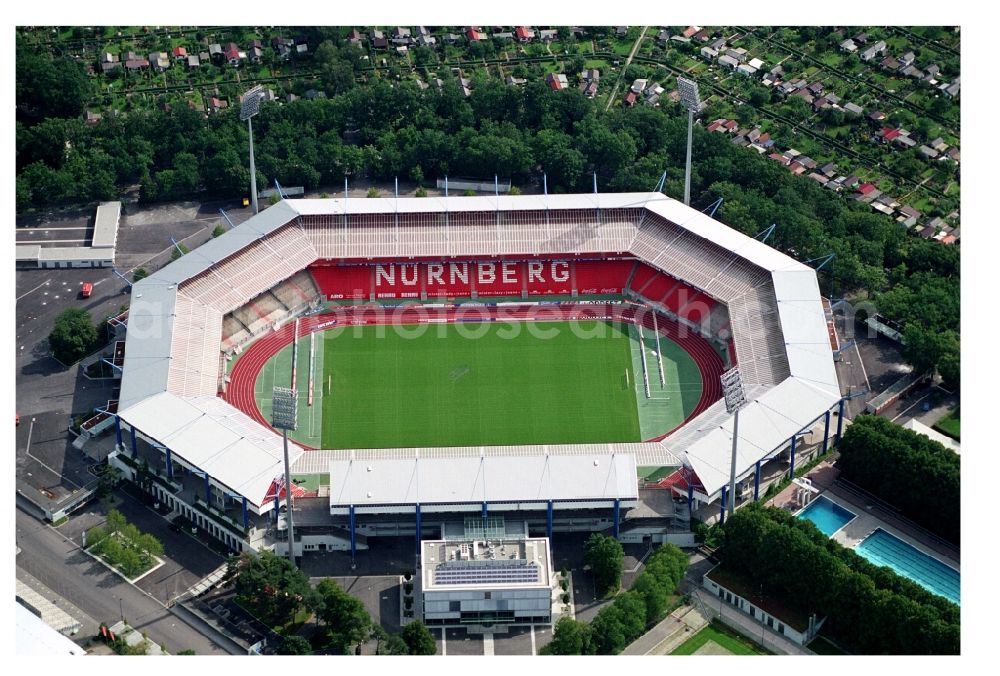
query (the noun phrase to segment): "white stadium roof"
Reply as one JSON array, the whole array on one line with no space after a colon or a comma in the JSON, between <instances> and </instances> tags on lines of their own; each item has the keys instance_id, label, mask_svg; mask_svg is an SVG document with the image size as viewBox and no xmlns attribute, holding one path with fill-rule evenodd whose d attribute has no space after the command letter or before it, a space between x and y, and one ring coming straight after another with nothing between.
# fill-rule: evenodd
<instances>
[{"instance_id":1,"label":"white stadium roof","mask_svg":"<svg viewBox=\"0 0 1000 676\"><path fill-rule=\"evenodd\" d=\"M423 458L372 460L334 460L329 463L331 506L463 504L471 503L526 502L637 499L637 481L635 455L606 453L587 455L494 456L447 458Z\"/></svg>"},{"instance_id":2,"label":"white stadium roof","mask_svg":"<svg viewBox=\"0 0 1000 676\"><path fill-rule=\"evenodd\" d=\"M631 253L706 292L728 306L736 354L752 401L741 415L738 474L745 475L827 411L841 398L815 271L776 250L660 193L612 193L602 194L355 199L285 199L133 286L119 410L123 419L202 469L259 505L271 479L281 473L279 436L215 396L220 384L222 316L317 260L444 256ZM682 462L694 468L710 497L728 482L732 419L713 406L686 425L700 430L697 435L680 430L659 443L620 445L619 451L635 454L644 464ZM247 443L237 442L226 430L234 425L251 434ZM180 429L203 416L198 435Z\"/></svg>"}]
</instances>

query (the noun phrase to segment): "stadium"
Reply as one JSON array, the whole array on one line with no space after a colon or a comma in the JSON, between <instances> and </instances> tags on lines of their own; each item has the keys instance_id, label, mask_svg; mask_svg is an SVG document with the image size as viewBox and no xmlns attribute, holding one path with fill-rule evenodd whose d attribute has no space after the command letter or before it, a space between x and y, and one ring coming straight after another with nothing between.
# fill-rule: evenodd
<instances>
[{"instance_id":1,"label":"stadium","mask_svg":"<svg viewBox=\"0 0 1000 676\"><path fill-rule=\"evenodd\" d=\"M524 537L567 531L606 530L622 540L690 542L689 517L720 517L730 479L733 420L722 397L721 373L738 365L749 402L740 413L736 463L738 501L757 500L767 467L791 474L804 438L825 453L835 410L839 439L843 403L834 365L829 320L813 269L661 193L370 199L284 199L134 285L128 318L121 391L114 420L117 446L109 461L171 510L236 551L289 548L282 512L286 490L294 497L295 552L366 549L378 537L405 536L436 539L449 528L498 537L519 529ZM289 436L292 486L285 487L281 434L270 426L272 387L290 387L298 393L298 428Z\"/></svg>"}]
</instances>

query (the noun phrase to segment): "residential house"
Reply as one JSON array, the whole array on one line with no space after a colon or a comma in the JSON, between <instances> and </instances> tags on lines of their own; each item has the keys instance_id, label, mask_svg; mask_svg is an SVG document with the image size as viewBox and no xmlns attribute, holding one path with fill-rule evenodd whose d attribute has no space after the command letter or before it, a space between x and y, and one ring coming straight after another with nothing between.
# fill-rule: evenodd
<instances>
[{"instance_id":1,"label":"residential house","mask_svg":"<svg viewBox=\"0 0 1000 676\"><path fill-rule=\"evenodd\" d=\"M471 96L471 80L463 77L459 79L460 88L462 92L464 97L467 98Z\"/></svg>"},{"instance_id":2,"label":"residential house","mask_svg":"<svg viewBox=\"0 0 1000 676\"><path fill-rule=\"evenodd\" d=\"M455 45L461 38L461 36L453 33L447 33L441 37L445 44Z\"/></svg>"},{"instance_id":3,"label":"residential house","mask_svg":"<svg viewBox=\"0 0 1000 676\"><path fill-rule=\"evenodd\" d=\"M128 71L135 72L147 69L150 67L150 63L147 59L139 57L133 53L129 52L125 61L125 66Z\"/></svg>"},{"instance_id":4,"label":"residential house","mask_svg":"<svg viewBox=\"0 0 1000 676\"><path fill-rule=\"evenodd\" d=\"M863 109L857 105L852 102L847 102L843 107L844 111L859 116L863 114Z\"/></svg>"},{"instance_id":5,"label":"residential house","mask_svg":"<svg viewBox=\"0 0 1000 676\"><path fill-rule=\"evenodd\" d=\"M891 71L897 71L900 67L900 62L891 56L886 56L880 63L880 65L883 69Z\"/></svg>"},{"instance_id":6,"label":"residential house","mask_svg":"<svg viewBox=\"0 0 1000 676\"><path fill-rule=\"evenodd\" d=\"M283 38L275 38L272 42L279 57L283 60L290 60L293 54L293 48L294 46L292 42Z\"/></svg>"},{"instance_id":7,"label":"residential house","mask_svg":"<svg viewBox=\"0 0 1000 676\"><path fill-rule=\"evenodd\" d=\"M106 53L102 56L101 63L101 69L103 73L108 73L116 70L121 67L121 63L117 54Z\"/></svg>"},{"instance_id":8,"label":"residential house","mask_svg":"<svg viewBox=\"0 0 1000 676\"><path fill-rule=\"evenodd\" d=\"M755 69L759 70L764 67L764 61L756 57L749 60L748 64Z\"/></svg>"},{"instance_id":9,"label":"residential house","mask_svg":"<svg viewBox=\"0 0 1000 676\"><path fill-rule=\"evenodd\" d=\"M643 95L648 98L648 97L662 94L664 88L654 81L653 83L648 85L643 91Z\"/></svg>"},{"instance_id":10,"label":"residential house","mask_svg":"<svg viewBox=\"0 0 1000 676\"><path fill-rule=\"evenodd\" d=\"M937 137L928 143L929 146L933 148L939 152L943 152L948 149L948 144L944 142L943 138Z\"/></svg>"},{"instance_id":11,"label":"residential house","mask_svg":"<svg viewBox=\"0 0 1000 676\"><path fill-rule=\"evenodd\" d=\"M747 61L748 57L748 53L746 49L742 48L732 48L727 50L726 54L733 58L741 63Z\"/></svg>"},{"instance_id":12,"label":"residential house","mask_svg":"<svg viewBox=\"0 0 1000 676\"><path fill-rule=\"evenodd\" d=\"M711 34L706 30L701 30L694 34L691 39L696 40L703 42L707 42L712 39Z\"/></svg>"},{"instance_id":13,"label":"residential house","mask_svg":"<svg viewBox=\"0 0 1000 676\"><path fill-rule=\"evenodd\" d=\"M647 79L635 79L631 87L631 91L638 95L646 88L648 81Z\"/></svg>"},{"instance_id":14,"label":"residential house","mask_svg":"<svg viewBox=\"0 0 1000 676\"><path fill-rule=\"evenodd\" d=\"M761 132L759 128L755 128L747 132L746 136L749 141L753 143L757 142L761 136Z\"/></svg>"},{"instance_id":15,"label":"residential house","mask_svg":"<svg viewBox=\"0 0 1000 676\"><path fill-rule=\"evenodd\" d=\"M187 57L187 67L190 69L199 68L201 64L200 57L197 55L192 54Z\"/></svg>"},{"instance_id":16,"label":"residential house","mask_svg":"<svg viewBox=\"0 0 1000 676\"><path fill-rule=\"evenodd\" d=\"M906 134L902 134L896 137L893 141L895 144L904 148L911 148L916 146L916 140L910 137L907 132Z\"/></svg>"},{"instance_id":17,"label":"residential house","mask_svg":"<svg viewBox=\"0 0 1000 676\"><path fill-rule=\"evenodd\" d=\"M492 38L495 40L507 41L508 40L514 40L515 38L514 33L508 32L496 32L498 33L493 33Z\"/></svg>"},{"instance_id":18,"label":"residential house","mask_svg":"<svg viewBox=\"0 0 1000 676\"><path fill-rule=\"evenodd\" d=\"M309 51L307 43L300 43L295 45L295 55L300 58L308 56Z\"/></svg>"},{"instance_id":19,"label":"residential house","mask_svg":"<svg viewBox=\"0 0 1000 676\"><path fill-rule=\"evenodd\" d=\"M546 77L546 82L552 90L560 90L568 87L568 82L565 74L561 73L556 74L554 73L549 73Z\"/></svg>"},{"instance_id":20,"label":"residential house","mask_svg":"<svg viewBox=\"0 0 1000 676\"><path fill-rule=\"evenodd\" d=\"M511 75L508 75L505 81L508 86L518 86L526 84L527 80L523 78L517 78Z\"/></svg>"},{"instance_id":21,"label":"residential house","mask_svg":"<svg viewBox=\"0 0 1000 676\"><path fill-rule=\"evenodd\" d=\"M819 96L823 94L824 86L822 82L817 81L812 83L807 86L808 91L815 96Z\"/></svg>"},{"instance_id":22,"label":"residential house","mask_svg":"<svg viewBox=\"0 0 1000 676\"><path fill-rule=\"evenodd\" d=\"M555 40L558 36L558 31L554 29L546 29L539 31L539 37L541 41L546 42L551 42Z\"/></svg>"},{"instance_id":23,"label":"residential house","mask_svg":"<svg viewBox=\"0 0 1000 676\"><path fill-rule=\"evenodd\" d=\"M238 47L235 43L229 42L224 49L224 55L227 62L234 67L238 67L245 55L241 53Z\"/></svg>"},{"instance_id":24,"label":"residential house","mask_svg":"<svg viewBox=\"0 0 1000 676\"><path fill-rule=\"evenodd\" d=\"M908 66L913 64L915 60L916 56L913 51L908 51L902 55L899 60L903 66Z\"/></svg>"},{"instance_id":25,"label":"residential house","mask_svg":"<svg viewBox=\"0 0 1000 676\"><path fill-rule=\"evenodd\" d=\"M99 113L94 113L90 111L86 111L85 116L85 124L89 126L93 126L99 123L103 116Z\"/></svg>"},{"instance_id":26,"label":"residential house","mask_svg":"<svg viewBox=\"0 0 1000 676\"><path fill-rule=\"evenodd\" d=\"M722 127L723 123L726 121L723 117L712 122L706 127L706 131L710 133L718 131L725 131Z\"/></svg>"},{"instance_id":27,"label":"residential house","mask_svg":"<svg viewBox=\"0 0 1000 676\"><path fill-rule=\"evenodd\" d=\"M960 152L958 146L951 146L945 153L946 156L957 163L960 161Z\"/></svg>"},{"instance_id":28,"label":"residential house","mask_svg":"<svg viewBox=\"0 0 1000 676\"><path fill-rule=\"evenodd\" d=\"M597 69L585 69L581 74L582 79L586 81L592 81L597 82L600 78L600 71Z\"/></svg>"},{"instance_id":29,"label":"residential house","mask_svg":"<svg viewBox=\"0 0 1000 676\"><path fill-rule=\"evenodd\" d=\"M808 177L814 180L820 184L825 185L830 179L826 176L820 173L814 172L808 173Z\"/></svg>"},{"instance_id":30,"label":"residential house","mask_svg":"<svg viewBox=\"0 0 1000 676\"><path fill-rule=\"evenodd\" d=\"M857 188L858 195L857 200L869 203L878 197L881 193L873 183L863 183Z\"/></svg>"},{"instance_id":31,"label":"residential house","mask_svg":"<svg viewBox=\"0 0 1000 676\"><path fill-rule=\"evenodd\" d=\"M621 38L626 36L628 31L628 26L615 26L615 32L616 36Z\"/></svg>"},{"instance_id":32,"label":"residential house","mask_svg":"<svg viewBox=\"0 0 1000 676\"><path fill-rule=\"evenodd\" d=\"M486 39L486 35L479 31L478 27L468 27L465 32L465 38L471 42L476 42L481 41Z\"/></svg>"},{"instance_id":33,"label":"residential house","mask_svg":"<svg viewBox=\"0 0 1000 676\"><path fill-rule=\"evenodd\" d=\"M518 42L525 43L531 42L535 38L535 34L534 30L526 26L516 26L514 33Z\"/></svg>"},{"instance_id":34,"label":"residential house","mask_svg":"<svg viewBox=\"0 0 1000 676\"><path fill-rule=\"evenodd\" d=\"M899 215L896 220L899 223L909 228L916 224L917 220L921 217L921 212L908 205L904 205L899 208Z\"/></svg>"},{"instance_id":35,"label":"residential house","mask_svg":"<svg viewBox=\"0 0 1000 676\"><path fill-rule=\"evenodd\" d=\"M175 60L180 61L186 61L188 55L185 48L181 46L177 46L172 51L172 55Z\"/></svg>"},{"instance_id":36,"label":"residential house","mask_svg":"<svg viewBox=\"0 0 1000 676\"><path fill-rule=\"evenodd\" d=\"M389 45L389 42L382 31L373 29L370 34L370 40L374 49L387 49Z\"/></svg>"},{"instance_id":37,"label":"residential house","mask_svg":"<svg viewBox=\"0 0 1000 676\"><path fill-rule=\"evenodd\" d=\"M887 115L883 112L876 110L868 114L868 118L873 121L881 121L886 119Z\"/></svg>"},{"instance_id":38,"label":"residential house","mask_svg":"<svg viewBox=\"0 0 1000 676\"><path fill-rule=\"evenodd\" d=\"M199 65L207 65L211 63L211 60L209 52L205 51L198 53Z\"/></svg>"},{"instance_id":39,"label":"residential house","mask_svg":"<svg viewBox=\"0 0 1000 676\"><path fill-rule=\"evenodd\" d=\"M416 39L416 43L420 46L433 47L438 42L434 36L427 34L419 34Z\"/></svg>"},{"instance_id":40,"label":"residential house","mask_svg":"<svg viewBox=\"0 0 1000 676\"><path fill-rule=\"evenodd\" d=\"M261 47L255 46L250 46L247 54L248 60L252 63L261 63L263 56L263 51Z\"/></svg>"},{"instance_id":41,"label":"residential house","mask_svg":"<svg viewBox=\"0 0 1000 676\"><path fill-rule=\"evenodd\" d=\"M362 37L360 33L357 29L352 28L348 34L346 39L349 44L354 45L361 45Z\"/></svg>"},{"instance_id":42,"label":"residential house","mask_svg":"<svg viewBox=\"0 0 1000 676\"><path fill-rule=\"evenodd\" d=\"M825 108L830 107L830 101L825 97L819 97L821 98L814 99L811 105L812 105L813 110L817 112Z\"/></svg>"},{"instance_id":43,"label":"residential house","mask_svg":"<svg viewBox=\"0 0 1000 676\"><path fill-rule=\"evenodd\" d=\"M917 79L922 79L924 74L922 70L914 66L910 65L903 68L901 72L903 75Z\"/></svg>"},{"instance_id":44,"label":"residential house","mask_svg":"<svg viewBox=\"0 0 1000 676\"><path fill-rule=\"evenodd\" d=\"M953 98L959 95L960 89L960 83L957 77L954 82L943 89L944 93L950 98Z\"/></svg>"},{"instance_id":45,"label":"residential house","mask_svg":"<svg viewBox=\"0 0 1000 676\"><path fill-rule=\"evenodd\" d=\"M933 148L926 145L923 145L919 147L918 151L920 155L927 159L934 159L939 156L939 152Z\"/></svg>"},{"instance_id":46,"label":"residential house","mask_svg":"<svg viewBox=\"0 0 1000 676\"><path fill-rule=\"evenodd\" d=\"M884 55L887 46L885 42L881 40L866 48L860 55L861 60L867 62L871 61L877 57ZM854 41L858 41L856 37Z\"/></svg>"},{"instance_id":47,"label":"residential house","mask_svg":"<svg viewBox=\"0 0 1000 676\"><path fill-rule=\"evenodd\" d=\"M748 64L743 63L736 67L736 72L746 76L751 76L757 73L758 69Z\"/></svg>"},{"instance_id":48,"label":"residential house","mask_svg":"<svg viewBox=\"0 0 1000 676\"><path fill-rule=\"evenodd\" d=\"M412 41L410 28L396 27L392 33L392 42L395 44L408 44Z\"/></svg>"},{"instance_id":49,"label":"residential house","mask_svg":"<svg viewBox=\"0 0 1000 676\"><path fill-rule=\"evenodd\" d=\"M806 169L800 162L796 161L792 161L788 166L789 171L795 175L800 175L806 171Z\"/></svg>"},{"instance_id":50,"label":"residential house","mask_svg":"<svg viewBox=\"0 0 1000 676\"><path fill-rule=\"evenodd\" d=\"M828 100L829 104L835 106L839 104L841 99L836 94L831 92L828 92L823 95Z\"/></svg>"},{"instance_id":51,"label":"residential house","mask_svg":"<svg viewBox=\"0 0 1000 676\"><path fill-rule=\"evenodd\" d=\"M221 45L217 43L213 43L209 45L209 50L210 60L215 63L222 63L225 59L224 51Z\"/></svg>"},{"instance_id":52,"label":"residential house","mask_svg":"<svg viewBox=\"0 0 1000 676\"><path fill-rule=\"evenodd\" d=\"M304 97L308 100L323 99L327 99L325 92L313 89L309 89L304 93Z\"/></svg>"},{"instance_id":53,"label":"residential house","mask_svg":"<svg viewBox=\"0 0 1000 676\"><path fill-rule=\"evenodd\" d=\"M721 51L727 46L727 41L725 37L721 37L711 42L709 46L717 51Z\"/></svg>"},{"instance_id":54,"label":"residential house","mask_svg":"<svg viewBox=\"0 0 1000 676\"><path fill-rule=\"evenodd\" d=\"M931 81L935 80L940 73L940 67L936 64L930 64L925 70L925 79Z\"/></svg>"},{"instance_id":55,"label":"residential house","mask_svg":"<svg viewBox=\"0 0 1000 676\"><path fill-rule=\"evenodd\" d=\"M808 104L812 105L814 98L812 94L805 87L794 92L791 96L801 98L807 102Z\"/></svg>"},{"instance_id":56,"label":"residential house","mask_svg":"<svg viewBox=\"0 0 1000 676\"><path fill-rule=\"evenodd\" d=\"M901 134L901 130L895 128L887 127L883 127L879 133L880 138L884 142L890 142L898 138Z\"/></svg>"},{"instance_id":57,"label":"residential house","mask_svg":"<svg viewBox=\"0 0 1000 676\"><path fill-rule=\"evenodd\" d=\"M169 68L171 64L170 55L166 52L155 52L149 54L149 62L157 72L162 72Z\"/></svg>"},{"instance_id":58,"label":"residential house","mask_svg":"<svg viewBox=\"0 0 1000 676\"><path fill-rule=\"evenodd\" d=\"M832 177L835 175L837 167L836 163L832 162L829 162L819 167L819 172L828 177Z\"/></svg>"},{"instance_id":59,"label":"residential house","mask_svg":"<svg viewBox=\"0 0 1000 676\"><path fill-rule=\"evenodd\" d=\"M814 169L818 166L817 162L808 156L801 155L796 158L799 163L803 165L807 169Z\"/></svg>"},{"instance_id":60,"label":"residential house","mask_svg":"<svg viewBox=\"0 0 1000 676\"><path fill-rule=\"evenodd\" d=\"M395 50L399 56L403 57L407 54L408 50L408 45L396 45Z\"/></svg>"},{"instance_id":61,"label":"residential house","mask_svg":"<svg viewBox=\"0 0 1000 676\"><path fill-rule=\"evenodd\" d=\"M852 39L848 38L841 42L839 46L842 51L849 53L854 53L858 48L857 44Z\"/></svg>"},{"instance_id":62,"label":"residential house","mask_svg":"<svg viewBox=\"0 0 1000 676\"><path fill-rule=\"evenodd\" d=\"M582 88L583 92L586 97L591 99L595 98L598 91L598 81L590 81L582 83Z\"/></svg>"},{"instance_id":63,"label":"residential house","mask_svg":"<svg viewBox=\"0 0 1000 676\"><path fill-rule=\"evenodd\" d=\"M869 39L867 33L859 33L852 38L857 43L861 45L865 45Z\"/></svg>"},{"instance_id":64,"label":"residential house","mask_svg":"<svg viewBox=\"0 0 1000 676\"><path fill-rule=\"evenodd\" d=\"M701 28L697 26L690 26L684 30L682 34L684 38L690 38L701 30Z\"/></svg>"},{"instance_id":65,"label":"residential house","mask_svg":"<svg viewBox=\"0 0 1000 676\"><path fill-rule=\"evenodd\" d=\"M708 46L706 46L701 48L700 53L702 57L709 61L713 61L718 55L718 50Z\"/></svg>"},{"instance_id":66,"label":"residential house","mask_svg":"<svg viewBox=\"0 0 1000 676\"><path fill-rule=\"evenodd\" d=\"M229 107L228 101L224 99L220 99L216 97L211 97L209 100L209 111L213 113L217 113Z\"/></svg>"},{"instance_id":67,"label":"residential house","mask_svg":"<svg viewBox=\"0 0 1000 676\"><path fill-rule=\"evenodd\" d=\"M638 94L633 91L629 91L624 100L625 106L631 107L635 104Z\"/></svg>"},{"instance_id":68,"label":"residential house","mask_svg":"<svg viewBox=\"0 0 1000 676\"><path fill-rule=\"evenodd\" d=\"M768 155L769 159L776 161L786 166L789 165L791 160L783 155L778 153L772 153Z\"/></svg>"},{"instance_id":69,"label":"residential house","mask_svg":"<svg viewBox=\"0 0 1000 676\"><path fill-rule=\"evenodd\" d=\"M926 239L932 239L936 233L936 227L928 225L921 229L918 234L923 238Z\"/></svg>"},{"instance_id":70,"label":"residential house","mask_svg":"<svg viewBox=\"0 0 1000 676\"><path fill-rule=\"evenodd\" d=\"M723 55L718 58L718 63L723 66L730 68L731 70L735 70L739 65L739 61L728 54Z\"/></svg>"},{"instance_id":71,"label":"residential house","mask_svg":"<svg viewBox=\"0 0 1000 676\"><path fill-rule=\"evenodd\" d=\"M735 133L738 128L738 122L735 120L726 120L723 124L723 128L730 133Z\"/></svg>"}]
</instances>

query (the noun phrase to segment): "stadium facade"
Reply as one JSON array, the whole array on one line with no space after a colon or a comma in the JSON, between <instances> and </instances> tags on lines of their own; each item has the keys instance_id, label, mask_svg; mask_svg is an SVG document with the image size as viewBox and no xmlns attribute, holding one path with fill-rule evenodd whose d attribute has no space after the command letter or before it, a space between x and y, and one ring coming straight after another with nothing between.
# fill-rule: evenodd
<instances>
[{"instance_id":1,"label":"stadium facade","mask_svg":"<svg viewBox=\"0 0 1000 676\"><path fill-rule=\"evenodd\" d=\"M529 304L550 295L617 294L701 335L741 369L749 403L740 415L737 473L740 497L757 499L762 464L786 456L792 473L799 435L820 426L823 452L830 442L832 410L844 407L832 357L830 337L815 270L661 193L612 194L388 199L307 199L282 201L133 286L121 389L115 421L117 447L110 460L167 506L235 549L286 548L276 508L284 494L281 436L245 407L227 400L228 363L250 344L270 337L297 317L320 312L330 301L368 303L508 296ZM642 443L499 447L362 449L337 451L290 449L293 473L330 473L329 501L323 508L297 518L297 551L341 546L356 550L378 535L435 533L451 516L515 514L534 530L607 529L620 536L627 512L637 505L638 467L677 467L665 483L693 509L725 500L729 478L733 420L720 398L663 439Z\"/></svg>"}]
</instances>

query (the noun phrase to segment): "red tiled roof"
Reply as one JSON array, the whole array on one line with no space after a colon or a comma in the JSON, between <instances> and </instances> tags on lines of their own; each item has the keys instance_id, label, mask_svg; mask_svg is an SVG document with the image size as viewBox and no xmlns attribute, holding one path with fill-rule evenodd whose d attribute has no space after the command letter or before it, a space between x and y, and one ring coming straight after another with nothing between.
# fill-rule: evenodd
<instances>
[{"instance_id":1,"label":"red tiled roof","mask_svg":"<svg viewBox=\"0 0 1000 676\"><path fill-rule=\"evenodd\" d=\"M858 192L859 192L865 195L869 194L876 189L875 185L871 183L864 183L858 187Z\"/></svg>"},{"instance_id":2,"label":"red tiled roof","mask_svg":"<svg viewBox=\"0 0 1000 676\"><path fill-rule=\"evenodd\" d=\"M525 39L531 36L526 26L519 26L515 29L515 33L518 39Z\"/></svg>"},{"instance_id":3,"label":"red tiled roof","mask_svg":"<svg viewBox=\"0 0 1000 676\"><path fill-rule=\"evenodd\" d=\"M886 127L881 130L881 134L884 140L890 141L900 136L900 131L897 129Z\"/></svg>"},{"instance_id":4,"label":"red tiled roof","mask_svg":"<svg viewBox=\"0 0 1000 676\"><path fill-rule=\"evenodd\" d=\"M173 57L181 57L187 55L185 47L179 46L173 49Z\"/></svg>"}]
</instances>

